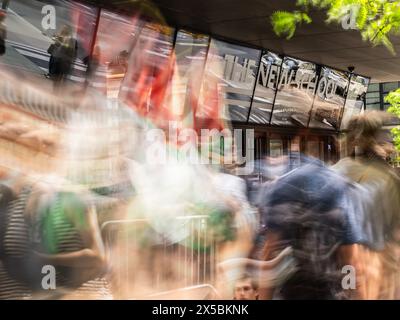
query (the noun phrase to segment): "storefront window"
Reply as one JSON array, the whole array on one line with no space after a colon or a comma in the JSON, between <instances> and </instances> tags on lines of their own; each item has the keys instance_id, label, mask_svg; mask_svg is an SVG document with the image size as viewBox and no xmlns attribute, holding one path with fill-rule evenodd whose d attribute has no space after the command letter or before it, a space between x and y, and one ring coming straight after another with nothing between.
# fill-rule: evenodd
<instances>
[{"instance_id":1,"label":"storefront window","mask_svg":"<svg viewBox=\"0 0 400 320\"><path fill-rule=\"evenodd\" d=\"M262 56L254 95L251 107L251 111L249 119L249 122L265 124L269 124L271 116L271 111L275 96L276 89L279 78L280 69L282 60L277 54L268 51L264 51Z\"/></svg>"},{"instance_id":2,"label":"storefront window","mask_svg":"<svg viewBox=\"0 0 400 320\"><path fill-rule=\"evenodd\" d=\"M273 111L271 125L288 126L294 126L307 127L309 119L311 107L313 102L318 76L317 65L304 61L288 57L285 57L283 61L280 77L279 76L278 90Z\"/></svg>"},{"instance_id":3,"label":"storefront window","mask_svg":"<svg viewBox=\"0 0 400 320\"><path fill-rule=\"evenodd\" d=\"M314 128L338 130L340 126L339 122L341 113L344 106L346 93L348 85L348 77L345 73L325 67L322 67L321 74L318 84L313 106L311 119L309 127Z\"/></svg>"}]
</instances>

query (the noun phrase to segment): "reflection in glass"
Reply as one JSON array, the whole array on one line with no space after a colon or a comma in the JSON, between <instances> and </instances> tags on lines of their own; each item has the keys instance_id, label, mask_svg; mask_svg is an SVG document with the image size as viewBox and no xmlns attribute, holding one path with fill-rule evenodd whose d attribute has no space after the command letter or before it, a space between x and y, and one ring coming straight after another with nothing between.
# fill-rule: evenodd
<instances>
[{"instance_id":1,"label":"reflection in glass","mask_svg":"<svg viewBox=\"0 0 400 320\"><path fill-rule=\"evenodd\" d=\"M354 116L358 115L364 107L364 100L368 87L369 78L367 78L356 75L352 75L350 82L349 89L347 95L344 111L341 123L341 129L347 129L350 119Z\"/></svg>"},{"instance_id":2,"label":"reflection in glass","mask_svg":"<svg viewBox=\"0 0 400 320\"><path fill-rule=\"evenodd\" d=\"M118 97L121 82L126 72L129 52L137 34L139 27L135 18L114 13L106 10L102 10L100 16L94 51L97 52L97 56L92 57L92 61L88 62L96 65L96 70L93 69L91 85L102 92L107 93L108 97L114 98Z\"/></svg>"},{"instance_id":3,"label":"reflection in glass","mask_svg":"<svg viewBox=\"0 0 400 320\"><path fill-rule=\"evenodd\" d=\"M306 142L306 154L307 156L316 158L322 160L320 161L324 161L324 146L323 141L320 141L316 139L311 139Z\"/></svg>"},{"instance_id":4,"label":"reflection in glass","mask_svg":"<svg viewBox=\"0 0 400 320\"><path fill-rule=\"evenodd\" d=\"M262 56L254 96L251 107L251 111L249 119L249 122L257 123L268 124L270 120L272 107L274 100L282 59L276 54L271 52L265 51Z\"/></svg>"},{"instance_id":5,"label":"reflection in glass","mask_svg":"<svg viewBox=\"0 0 400 320\"><path fill-rule=\"evenodd\" d=\"M142 22L138 38L133 43L129 53L129 62L127 66L127 71L122 84L119 98L142 116L152 121L157 125L161 127L168 126L168 121L173 117L171 104L171 86L175 64L172 55L174 29L161 25L144 22Z\"/></svg>"},{"instance_id":6,"label":"reflection in glass","mask_svg":"<svg viewBox=\"0 0 400 320\"><path fill-rule=\"evenodd\" d=\"M207 85L207 78L211 78L215 77L219 78L222 84L222 88L225 92L225 107L227 107L222 117L228 120L246 122L253 92L258 64L261 52L258 50L241 46L235 45L212 39L207 60L205 74L205 78L203 82L203 86Z\"/></svg>"},{"instance_id":7,"label":"reflection in glass","mask_svg":"<svg viewBox=\"0 0 400 320\"><path fill-rule=\"evenodd\" d=\"M278 90L273 111L271 124L283 126L295 126L306 127L309 120L309 116L314 97L318 75L317 69L317 65L312 63L288 57L284 57L283 63L278 85Z\"/></svg>"},{"instance_id":8,"label":"reflection in glass","mask_svg":"<svg viewBox=\"0 0 400 320\"><path fill-rule=\"evenodd\" d=\"M290 162L291 166L296 166L300 165L300 161L301 145L301 140L300 136L295 136L290 139Z\"/></svg>"},{"instance_id":9,"label":"reflection in glass","mask_svg":"<svg viewBox=\"0 0 400 320\"><path fill-rule=\"evenodd\" d=\"M176 110L176 112L187 124L193 120L192 112L197 106L197 98L199 94L202 81L202 76L206 59L209 41L209 37L208 36L191 33L180 29L177 34L175 46L176 65L178 76L174 90L174 96L177 97L173 106Z\"/></svg>"},{"instance_id":10,"label":"reflection in glass","mask_svg":"<svg viewBox=\"0 0 400 320\"><path fill-rule=\"evenodd\" d=\"M76 2L66 1L57 1L45 0L41 1L33 0L28 1L24 0L14 0L9 2L6 21L7 29L7 39L10 46L9 50L12 55L12 59L9 58L4 61L11 69L42 75L46 75L49 79L53 70L50 65L50 52L54 55L63 56L65 49L62 53L59 48L56 50L50 46L56 42L56 37L60 38L61 30L68 30L70 41L63 41L72 47L68 50L68 56L63 63L69 67L62 71L66 78L79 84L84 82L86 66L82 61L90 52L94 35L96 19L98 14L98 8ZM42 10L47 5L51 5L55 10L56 15L54 19L45 19Z\"/></svg>"},{"instance_id":11,"label":"reflection in glass","mask_svg":"<svg viewBox=\"0 0 400 320\"><path fill-rule=\"evenodd\" d=\"M328 129L335 130L339 129L339 122L340 114L344 105L346 92L348 84L348 77L345 73L325 67L323 67L321 71L321 75L319 80L314 102L313 106L311 119L309 127L314 128Z\"/></svg>"},{"instance_id":12,"label":"reflection in glass","mask_svg":"<svg viewBox=\"0 0 400 320\"><path fill-rule=\"evenodd\" d=\"M279 158L283 156L283 141L280 139L271 139L270 142L270 157L275 158Z\"/></svg>"}]
</instances>

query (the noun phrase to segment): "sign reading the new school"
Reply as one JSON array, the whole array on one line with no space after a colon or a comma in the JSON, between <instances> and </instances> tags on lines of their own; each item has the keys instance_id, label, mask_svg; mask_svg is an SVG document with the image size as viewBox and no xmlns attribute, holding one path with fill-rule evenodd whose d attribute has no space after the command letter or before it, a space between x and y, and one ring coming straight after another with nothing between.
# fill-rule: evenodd
<instances>
[{"instance_id":1,"label":"sign reading the new school","mask_svg":"<svg viewBox=\"0 0 400 320\"><path fill-rule=\"evenodd\" d=\"M309 119L310 110L311 110L314 98L314 94L317 86L318 76L318 69L316 64L292 58L286 57L285 56L281 69L279 80L277 87L277 92L272 117L271 124L282 126L296 126L307 127Z\"/></svg>"},{"instance_id":2,"label":"sign reading the new school","mask_svg":"<svg viewBox=\"0 0 400 320\"><path fill-rule=\"evenodd\" d=\"M255 123L270 124L278 126L285 126L308 127L332 130L339 129L339 123L343 110L346 95L349 85L348 74L309 62L285 56L283 60L277 55L268 51L264 51L261 60L249 121ZM362 95L366 88L367 79L359 76L353 78L353 86L349 86L352 93L349 99L356 99L355 107L358 111L362 99ZM354 104L350 100L346 105L352 109ZM349 111L344 110L344 117L349 116Z\"/></svg>"},{"instance_id":3,"label":"sign reading the new school","mask_svg":"<svg viewBox=\"0 0 400 320\"><path fill-rule=\"evenodd\" d=\"M306 127L333 130L339 130L341 118L346 122L348 118L360 111L369 79L354 74L349 85L349 74L310 62L290 57L284 57L267 50L262 51L214 39L210 40L203 76L201 81L203 90L214 83L218 83L219 91L224 93L224 108L218 117L231 121L269 124L277 126ZM210 113L217 103L208 103ZM205 52L199 57L195 56L204 63ZM207 38L201 44L206 49ZM188 56L184 50L182 58ZM189 66L192 62L184 62ZM344 106L348 93L348 100ZM179 42L177 48L182 46Z\"/></svg>"}]
</instances>

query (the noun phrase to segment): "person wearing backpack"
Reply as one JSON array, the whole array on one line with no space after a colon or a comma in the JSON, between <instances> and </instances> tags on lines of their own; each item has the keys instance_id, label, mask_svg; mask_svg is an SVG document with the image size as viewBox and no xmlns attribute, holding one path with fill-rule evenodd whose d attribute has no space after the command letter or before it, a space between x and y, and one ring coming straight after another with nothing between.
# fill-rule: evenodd
<instances>
[{"instance_id":1,"label":"person wearing backpack","mask_svg":"<svg viewBox=\"0 0 400 320\"><path fill-rule=\"evenodd\" d=\"M261 208L262 226L260 233L260 238L265 239L255 258L262 261L269 261L275 259L288 247L292 248L293 267L297 271L286 275L286 279L275 286L260 287L260 300L276 299L293 300L312 299L335 300L348 298L341 285L343 274L341 261L338 257L341 246L354 242L349 235L352 228L347 218L347 204L346 199L347 181L326 166L319 159L302 157L302 164L298 167L273 181L264 195Z\"/></svg>"}]
</instances>

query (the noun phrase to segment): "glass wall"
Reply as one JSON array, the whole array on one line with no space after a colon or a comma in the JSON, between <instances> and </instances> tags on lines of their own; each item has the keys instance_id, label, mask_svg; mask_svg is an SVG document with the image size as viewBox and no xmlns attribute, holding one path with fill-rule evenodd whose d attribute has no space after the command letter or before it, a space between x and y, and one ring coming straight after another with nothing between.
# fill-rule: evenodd
<instances>
[{"instance_id":1,"label":"glass wall","mask_svg":"<svg viewBox=\"0 0 400 320\"><path fill-rule=\"evenodd\" d=\"M379 110L381 109L381 105L380 100L381 100L380 89L380 84L378 83L372 83L374 84L369 84L368 89L366 96L366 110Z\"/></svg>"},{"instance_id":2,"label":"glass wall","mask_svg":"<svg viewBox=\"0 0 400 320\"><path fill-rule=\"evenodd\" d=\"M336 130L340 129L340 117L344 104L349 82L348 75L342 72L325 67L322 67L314 102L309 127L314 128Z\"/></svg>"},{"instance_id":3,"label":"glass wall","mask_svg":"<svg viewBox=\"0 0 400 320\"><path fill-rule=\"evenodd\" d=\"M369 79L367 78L355 75L352 75L347 95L345 106L341 123L341 129L348 129L348 123L352 117L359 114L364 109L364 105L365 97L368 87Z\"/></svg>"},{"instance_id":4,"label":"glass wall","mask_svg":"<svg viewBox=\"0 0 400 320\"><path fill-rule=\"evenodd\" d=\"M49 73L50 51L50 47L55 41L63 33L64 40L68 38L68 44L71 48L71 53L70 58L72 62L68 78L76 82L84 82L86 67L82 60L89 55L91 51L99 8L94 7L77 2L63 1L14 0L9 2L6 21L7 31L7 47L6 54L2 61L3 66L10 68L14 71L28 72L33 74L42 75Z\"/></svg>"},{"instance_id":5,"label":"glass wall","mask_svg":"<svg viewBox=\"0 0 400 320\"><path fill-rule=\"evenodd\" d=\"M193 120L193 111L197 108L199 95L201 87L201 81L207 56L209 41L210 40L208 36L197 34L182 30L178 30L175 43L175 49L177 76L176 83L173 94L177 98L175 101L175 106L176 112L186 124L187 124Z\"/></svg>"},{"instance_id":6,"label":"glass wall","mask_svg":"<svg viewBox=\"0 0 400 320\"><path fill-rule=\"evenodd\" d=\"M71 1L12 0L9 5L7 18L8 36L7 43L8 51L1 64L42 75L49 72L50 55L47 51L61 31L67 29L75 44L74 59L68 78L76 83L84 83L100 90L110 98L119 98L144 116L180 120L193 121L193 114L202 119L219 119L237 122L278 126L337 130L346 128L348 120L362 109L368 79L354 74L349 85L348 74L330 68L290 57L283 57L270 51L251 48L183 30L179 30L140 20L135 15L127 16ZM399 83L378 85L379 90L367 93L367 108L382 103L381 93L385 94ZM53 9L56 17L54 27L43 28L52 24L51 15ZM50 11L42 12L44 6L48 6ZM343 124L338 123L342 116ZM346 106L345 99L348 89Z\"/></svg>"},{"instance_id":7,"label":"glass wall","mask_svg":"<svg viewBox=\"0 0 400 320\"><path fill-rule=\"evenodd\" d=\"M110 98L118 98L121 82L124 77L128 67L129 54L140 30L140 23L136 18L114 13L106 10L101 10L92 60L96 66L91 79L90 85L98 89Z\"/></svg>"},{"instance_id":8,"label":"glass wall","mask_svg":"<svg viewBox=\"0 0 400 320\"><path fill-rule=\"evenodd\" d=\"M156 121L159 126L162 126L170 120L174 112L173 105L171 101L172 78L174 65L172 60L174 33L174 29L156 24L145 22L140 22L140 32L129 51L129 55L127 69L122 85L119 98L128 105L133 108L141 115L151 120Z\"/></svg>"},{"instance_id":9,"label":"glass wall","mask_svg":"<svg viewBox=\"0 0 400 320\"><path fill-rule=\"evenodd\" d=\"M282 66L278 86L278 90L273 111L271 124L279 126L292 126L307 127L315 92L318 75L318 66L312 63L288 57L285 57Z\"/></svg>"},{"instance_id":10,"label":"glass wall","mask_svg":"<svg viewBox=\"0 0 400 320\"><path fill-rule=\"evenodd\" d=\"M249 119L249 122L264 124L269 124L271 117L272 107L274 103L275 95L281 67L282 59L276 54L268 51L264 51L261 58L261 62L258 74L256 87L251 106L251 111Z\"/></svg>"},{"instance_id":11,"label":"glass wall","mask_svg":"<svg viewBox=\"0 0 400 320\"><path fill-rule=\"evenodd\" d=\"M260 59L261 51L254 49L232 44L218 40L212 39L210 44L205 71L205 79L203 79L203 86L208 86L208 78L217 77L223 85L220 89L225 91L225 108L222 117L228 120L246 122L249 114L250 106L253 93L258 66Z\"/></svg>"}]
</instances>

